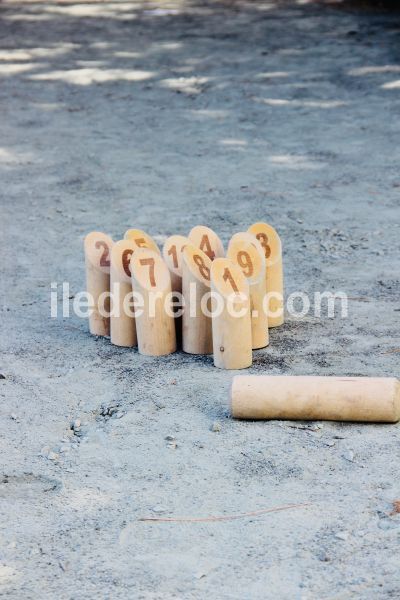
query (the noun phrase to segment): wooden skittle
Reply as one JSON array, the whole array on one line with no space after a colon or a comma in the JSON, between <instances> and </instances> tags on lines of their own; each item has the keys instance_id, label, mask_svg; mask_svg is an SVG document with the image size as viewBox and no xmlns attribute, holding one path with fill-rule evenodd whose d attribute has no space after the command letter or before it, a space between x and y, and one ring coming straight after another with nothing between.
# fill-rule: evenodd
<instances>
[{"instance_id":1,"label":"wooden skittle","mask_svg":"<svg viewBox=\"0 0 400 600\"><path fill-rule=\"evenodd\" d=\"M249 367L252 363L252 333L250 311L250 294L248 282L240 268L227 258L219 258L213 261L211 268L211 289L216 296L213 300L212 330L213 342L214 366L225 369L240 369Z\"/></svg>"},{"instance_id":2,"label":"wooden skittle","mask_svg":"<svg viewBox=\"0 0 400 600\"><path fill-rule=\"evenodd\" d=\"M176 338L173 311L171 303L171 280L168 268L159 254L153 250L141 248L135 251L132 256L130 266L132 277L132 285L135 293L140 300L135 299L135 318L139 353L147 355L156 356L170 354L176 350Z\"/></svg>"},{"instance_id":3,"label":"wooden skittle","mask_svg":"<svg viewBox=\"0 0 400 600\"><path fill-rule=\"evenodd\" d=\"M268 317L269 327L275 327L283 324L284 320L283 281L282 246L280 238L277 232L270 224L259 222L249 226L248 232L254 235L259 241L264 250L266 261L266 280L267 294L270 296L269 303Z\"/></svg>"},{"instance_id":4,"label":"wooden skittle","mask_svg":"<svg viewBox=\"0 0 400 600\"><path fill-rule=\"evenodd\" d=\"M181 296L178 295L182 293L182 270L183 262L182 251L185 246L190 243L187 237L179 235L172 235L165 241L162 252L162 256L170 271L172 291L175 292L175 296L174 300L175 304L174 310L175 316L175 326L176 332L177 344L180 348L182 344L182 316L183 308L181 304Z\"/></svg>"},{"instance_id":5,"label":"wooden skittle","mask_svg":"<svg viewBox=\"0 0 400 600\"><path fill-rule=\"evenodd\" d=\"M211 354L213 350L212 333L210 291L210 276L211 260L197 247L190 243L185 245L182 255L183 259L182 276L182 289L184 304L184 309L182 319L182 341L183 351L192 354Z\"/></svg>"},{"instance_id":6,"label":"wooden skittle","mask_svg":"<svg viewBox=\"0 0 400 600\"><path fill-rule=\"evenodd\" d=\"M299 376L265 376L249 375L234 377L231 390L231 404L232 416L239 419L259 419L322 420L395 423L400 419L400 383L396 378Z\"/></svg>"},{"instance_id":7,"label":"wooden skittle","mask_svg":"<svg viewBox=\"0 0 400 600\"><path fill-rule=\"evenodd\" d=\"M170 271L171 277L172 291L182 292L182 270L183 262L182 251L185 246L190 243L189 239L187 237L179 235L172 235L165 241L162 252L162 256Z\"/></svg>"},{"instance_id":8,"label":"wooden skittle","mask_svg":"<svg viewBox=\"0 0 400 600\"><path fill-rule=\"evenodd\" d=\"M248 281L250 289L251 313L252 337L252 345L253 349L258 349L267 346L269 342L268 319L267 313L264 309L264 303L266 296L266 280L265 276L266 264L263 249L260 243L253 235L246 232L241 232L234 235L230 240L227 253L227 257L239 267Z\"/></svg>"},{"instance_id":9,"label":"wooden skittle","mask_svg":"<svg viewBox=\"0 0 400 600\"><path fill-rule=\"evenodd\" d=\"M132 347L137 345L136 327L134 315L130 309L129 300L132 296L132 287L130 267L131 256L137 248L134 242L130 240L119 240L113 246L111 252L111 265L110 280L112 299L112 308L110 320L111 343L119 346Z\"/></svg>"},{"instance_id":10,"label":"wooden skittle","mask_svg":"<svg viewBox=\"0 0 400 600\"><path fill-rule=\"evenodd\" d=\"M85 237L84 244L86 271L86 288L91 297L89 323L90 334L102 336L109 336L110 332L110 301L109 297L110 291L110 254L114 243L111 237L101 232L91 232Z\"/></svg>"}]
</instances>

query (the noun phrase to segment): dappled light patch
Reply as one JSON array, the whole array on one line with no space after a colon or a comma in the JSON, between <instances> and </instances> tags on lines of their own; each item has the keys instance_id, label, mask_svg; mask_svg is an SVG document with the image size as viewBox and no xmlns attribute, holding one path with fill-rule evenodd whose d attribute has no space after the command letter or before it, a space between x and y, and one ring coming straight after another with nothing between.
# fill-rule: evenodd
<instances>
[{"instance_id":1,"label":"dappled light patch","mask_svg":"<svg viewBox=\"0 0 400 600\"><path fill-rule=\"evenodd\" d=\"M269 106L283 107L288 106L296 107L319 108L325 109L334 108L345 106L347 103L343 101L329 100L304 100L290 99L268 98L256 98L255 101L265 104Z\"/></svg>"},{"instance_id":2,"label":"dappled light patch","mask_svg":"<svg viewBox=\"0 0 400 600\"><path fill-rule=\"evenodd\" d=\"M382 85L382 89L390 90L395 89L400 89L400 80L394 80L396 81L389 82Z\"/></svg>"},{"instance_id":3,"label":"dappled light patch","mask_svg":"<svg viewBox=\"0 0 400 600\"><path fill-rule=\"evenodd\" d=\"M90 47L93 48L103 50L110 49L114 47L115 45L114 43L101 41L102 42L94 42L90 43Z\"/></svg>"},{"instance_id":4,"label":"dappled light patch","mask_svg":"<svg viewBox=\"0 0 400 600\"><path fill-rule=\"evenodd\" d=\"M172 51L181 49L183 47L183 43L181 42L159 42L155 44L154 43L152 50L156 51L161 50L163 50Z\"/></svg>"},{"instance_id":5,"label":"dappled light patch","mask_svg":"<svg viewBox=\"0 0 400 600\"><path fill-rule=\"evenodd\" d=\"M49 5L45 6L44 10L49 13L57 14L81 18L84 17L101 17L105 18L110 17L116 18L119 13L125 13L131 11L134 5L132 3L116 2L102 3L82 3L62 5ZM129 13L129 17L136 16Z\"/></svg>"},{"instance_id":6,"label":"dappled light patch","mask_svg":"<svg viewBox=\"0 0 400 600\"><path fill-rule=\"evenodd\" d=\"M18 162L18 158L15 154L15 153L5 148L0 148L0 163L7 163Z\"/></svg>"},{"instance_id":7,"label":"dappled light patch","mask_svg":"<svg viewBox=\"0 0 400 600\"><path fill-rule=\"evenodd\" d=\"M8 14L10 15L5 14L1 17L6 21L17 22L39 22L51 20L55 18L45 13L40 14L28 13L22 13L20 14L17 13L13 14Z\"/></svg>"},{"instance_id":8,"label":"dappled light patch","mask_svg":"<svg viewBox=\"0 0 400 600\"><path fill-rule=\"evenodd\" d=\"M280 78L284 78L293 75L293 72L281 71L276 71L274 72L269 72L259 73L254 77L257 79L263 79Z\"/></svg>"},{"instance_id":9,"label":"dappled light patch","mask_svg":"<svg viewBox=\"0 0 400 600\"><path fill-rule=\"evenodd\" d=\"M34 161L34 155L29 152L17 152L4 147L0 147L0 167L5 170L19 166L23 165L30 164Z\"/></svg>"},{"instance_id":10,"label":"dappled light patch","mask_svg":"<svg viewBox=\"0 0 400 600\"><path fill-rule=\"evenodd\" d=\"M269 156L269 162L276 166L280 166L288 168L297 169L319 169L323 167L324 163L315 161L310 157L306 155L298 155L286 154L284 155L275 155Z\"/></svg>"},{"instance_id":11,"label":"dappled light patch","mask_svg":"<svg viewBox=\"0 0 400 600\"><path fill-rule=\"evenodd\" d=\"M369 66L352 69L348 72L349 75L354 76L360 76L373 74L386 73L396 73L400 72L400 65L383 65L379 66Z\"/></svg>"},{"instance_id":12,"label":"dappled light patch","mask_svg":"<svg viewBox=\"0 0 400 600\"><path fill-rule=\"evenodd\" d=\"M0 76L10 76L29 71L41 65L33 63L0 63Z\"/></svg>"},{"instance_id":13,"label":"dappled light patch","mask_svg":"<svg viewBox=\"0 0 400 600\"><path fill-rule=\"evenodd\" d=\"M144 9L143 14L151 16L155 16L158 17L176 15L180 14L180 10L173 8L154 8L152 9L145 10Z\"/></svg>"},{"instance_id":14,"label":"dappled light patch","mask_svg":"<svg viewBox=\"0 0 400 600\"><path fill-rule=\"evenodd\" d=\"M61 71L54 71L32 75L28 78L38 81L62 81L77 85L89 85L93 83L105 83L117 81L122 81L137 82L146 80L154 77L155 73L150 71L133 70L125 69L105 69L93 67L94 68L85 68Z\"/></svg>"},{"instance_id":15,"label":"dappled light patch","mask_svg":"<svg viewBox=\"0 0 400 600\"><path fill-rule=\"evenodd\" d=\"M131 58L135 59L140 57L143 55L142 54L138 52L126 51L116 51L112 54L117 58Z\"/></svg>"},{"instance_id":16,"label":"dappled light patch","mask_svg":"<svg viewBox=\"0 0 400 600\"><path fill-rule=\"evenodd\" d=\"M242 147L249 145L247 144L249 143L245 140L239 139L223 139L219 141L220 144L225 146Z\"/></svg>"},{"instance_id":17,"label":"dappled light patch","mask_svg":"<svg viewBox=\"0 0 400 600\"><path fill-rule=\"evenodd\" d=\"M194 109L190 111L191 115L200 119L201 120L209 119L213 119L222 121L226 119L230 111L226 110L208 109Z\"/></svg>"},{"instance_id":18,"label":"dappled light patch","mask_svg":"<svg viewBox=\"0 0 400 600\"><path fill-rule=\"evenodd\" d=\"M31 48L15 49L0 49L0 61L22 61L45 57L47 58L54 57L66 54L76 49L80 48L80 44L66 43L56 46Z\"/></svg>"},{"instance_id":19,"label":"dappled light patch","mask_svg":"<svg viewBox=\"0 0 400 600\"><path fill-rule=\"evenodd\" d=\"M164 79L160 81L161 86L167 88L187 94L198 94L202 92L205 86L211 79L207 77L181 77L179 78L172 78Z\"/></svg>"}]
</instances>

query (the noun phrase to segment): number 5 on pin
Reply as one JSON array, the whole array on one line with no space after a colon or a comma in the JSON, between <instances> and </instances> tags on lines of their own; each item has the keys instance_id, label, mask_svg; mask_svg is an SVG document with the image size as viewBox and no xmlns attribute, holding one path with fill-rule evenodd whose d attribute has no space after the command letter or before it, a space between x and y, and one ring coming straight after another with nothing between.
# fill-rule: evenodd
<instances>
[{"instance_id":1,"label":"number 5 on pin","mask_svg":"<svg viewBox=\"0 0 400 600\"><path fill-rule=\"evenodd\" d=\"M137 248L147 248L152 250L159 254L161 253L156 243L150 235L143 231L139 229L128 229L124 235L124 239L130 240L134 243Z\"/></svg>"}]
</instances>

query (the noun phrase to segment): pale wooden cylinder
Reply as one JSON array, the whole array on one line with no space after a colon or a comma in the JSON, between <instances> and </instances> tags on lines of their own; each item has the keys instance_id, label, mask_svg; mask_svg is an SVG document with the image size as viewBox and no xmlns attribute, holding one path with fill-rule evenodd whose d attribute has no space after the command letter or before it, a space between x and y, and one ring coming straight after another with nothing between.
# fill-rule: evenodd
<instances>
[{"instance_id":1,"label":"pale wooden cylinder","mask_svg":"<svg viewBox=\"0 0 400 600\"><path fill-rule=\"evenodd\" d=\"M235 376L233 380L231 391L231 408L233 417L241 419L258 419L323 420L371 422L397 422L400 418L400 382L395 378L344 377L292 376Z\"/></svg>"},{"instance_id":2,"label":"pale wooden cylinder","mask_svg":"<svg viewBox=\"0 0 400 600\"><path fill-rule=\"evenodd\" d=\"M269 327L268 316L264 310L263 303L266 293L266 282L264 277L257 282L249 284L250 291L251 307L252 346L253 349L258 349L263 348L269 345Z\"/></svg>"},{"instance_id":3,"label":"pale wooden cylinder","mask_svg":"<svg viewBox=\"0 0 400 600\"><path fill-rule=\"evenodd\" d=\"M132 294L132 287L130 267L130 259L137 247L131 240L120 240L114 244L111 253L111 262L110 281L112 297L112 308L110 320L111 339L111 343L118 346L129 347L137 346L136 326L134 315L126 311L128 307L125 302L126 297Z\"/></svg>"},{"instance_id":4,"label":"pale wooden cylinder","mask_svg":"<svg viewBox=\"0 0 400 600\"><path fill-rule=\"evenodd\" d=\"M212 326L211 317L204 313L201 305L203 297L207 294L210 296L210 275L211 261L200 249L189 243L185 247L183 251L182 282L182 291L184 302L184 311L182 317L182 346L184 352L192 354L211 354L213 351L212 334ZM210 298L206 305L206 309L211 310Z\"/></svg>"},{"instance_id":5,"label":"pale wooden cylinder","mask_svg":"<svg viewBox=\"0 0 400 600\"><path fill-rule=\"evenodd\" d=\"M190 243L187 237L179 235L172 235L165 241L162 252L162 255L166 264L170 271L172 291L182 295L182 267L183 261L182 252L185 246ZM177 316L178 314L182 315L182 306L175 306L175 325L177 344L180 348L182 344L182 316Z\"/></svg>"},{"instance_id":6,"label":"pale wooden cylinder","mask_svg":"<svg viewBox=\"0 0 400 600\"><path fill-rule=\"evenodd\" d=\"M218 258L211 265L211 290L220 297L221 307L218 307L217 298L213 298L212 332L213 342L214 365L219 368L228 369L243 369L252 365L252 339L249 286L246 279L239 268L231 260L224 258ZM230 307L230 302L235 296L235 291L232 285L236 287L236 292L242 295L239 300L233 301L234 313Z\"/></svg>"},{"instance_id":7,"label":"pale wooden cylinder","mask_svg":"<svg viewBox=\"0 0 400 600\"><path fill-rule=\"evenodd\" d=\"M89 318L89 329L91 334L99 336L110 336L110 317L108 316L110 308L110 302L108 297L103 304L101 301L102 294L110 294L110 254L114 242L109 236L101 232L91 232L85 238L84 244L86 273L86 289L94 301L89 306L91 312ZM103 305L105 315L101 314Z\"/></svg>"},{"instance_id":8,"label":"pale wooden cylinder","mask_svg":"<svg viewBox=\"0 0 400 600\"><path fill-rule=\"evenodd\" d=\"M198 248L200 248L212 261L220 257L224 257L224 250L222 242L216 233L208 227L199 225L192 228L188 236L191 243Z\"/></svg>"},{"instance_id":9,"label":"pale wooden cylinder","mask_svg":"<svg viewBox=\"0 0 400 600\"><path fill-rule=\"evenodd\" d=\"M252 344L253 349L258 349L266 347L269 343L268 316L264 306L264 302L266 294L266 279L265 275L266 267L265 259L263 249L260 243L253 235L246 232L239 232L232 237L228 245L227 257L233 261L241 269L249 284L251 308Z\"/></svg>"},{"instance_id":10,"label":"pale wooden cylinder","mask_svg":"<svg viewBox=\"0 0 400 600\"><path fill-rule=\"evenodd\" d=\"M183 259L182 252L185 246L190 243L189 239L187 237L179 235L173 235L166 240L163 247L162 254L163 258L169 269L171 277L171 285L173 291L182 293L182 275Z\"/></svg>"},{"instance_id":11,"label":"pale wooden cylinder","mask_svg":"<svg viewBox=\"0 0 400 600\"><path fill-rule=\"evenodd\" d=\"M149 249L137 249L133 255L130 264L133 288L141 297L143 301L141 305L135 303L135 315L138 346L139 352L144 355L157 356L169 354L176 351L176 337L173 313L171 303L171 283L169 271L160 255ZM154 305L154 313L152 309Z\"/></svg>"},{"instance_id":12,"label":"pale wooden cylinder","mask_svg":"<svg viewBox=\"0 0 400 600\"><path fill-rule=\"evenodd\" d=\"M270 294L268 319L269 327L276 327L284 324L283 275L282 250L282 246L280 238L277 232L271 225L262 222L258 222L249 227L248 232L252 234L258 239L264 250L266 261L266 282L267 294Z\"/></svg>"}]
</instances>

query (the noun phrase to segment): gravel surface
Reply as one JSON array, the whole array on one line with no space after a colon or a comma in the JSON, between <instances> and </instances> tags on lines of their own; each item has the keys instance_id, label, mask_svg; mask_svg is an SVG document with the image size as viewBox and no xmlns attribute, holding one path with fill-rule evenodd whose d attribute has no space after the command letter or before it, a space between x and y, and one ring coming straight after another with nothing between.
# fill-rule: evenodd
<instances>
[{"instance_id":1,"label":"gravel surface","mask_svg":"<svg viewBox=\"0 0 400 600\"><path fill-rule=\"evenodd\" d=\"M70 282L70 297L84 288L83 239L89 230L103 230L118 240L129 226L145 229L161 244L170 233L186 234L196 224L211 225L225 241L257 220L270 221L280 232L284 246L286 293L343 290L349 295L349 316L289 317L283 327L272 330L270 347L256 352L250 373L397 376L399 360L399 247L400 21L396 13L299 2L111 2L79 4L2 1L0 36L2 315L1 357L0 596L15 599L137 599L375 599L400 597L399 552L400 514L393 514L393 502L400 499L399 426L389 425L234 421L229 417L228 392L233 373L213 368L212 358L177 354L162 358L147 358L88 335L87 323L77 317L50 319L50 282ZM302 507L234 519L193 522L145 521L143 517L172 518L241 515L290 504L308 504Z\"/></svg>"}]
</instances>

